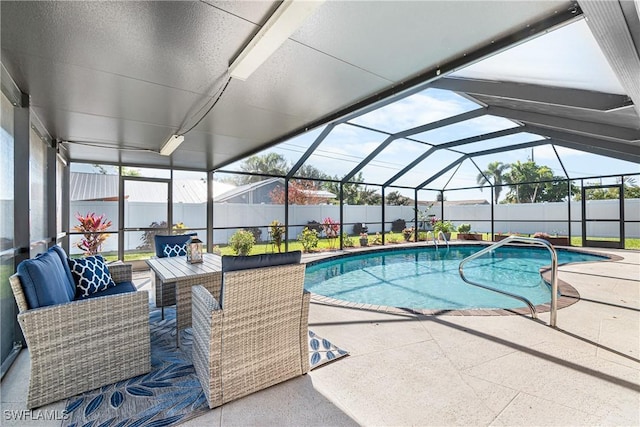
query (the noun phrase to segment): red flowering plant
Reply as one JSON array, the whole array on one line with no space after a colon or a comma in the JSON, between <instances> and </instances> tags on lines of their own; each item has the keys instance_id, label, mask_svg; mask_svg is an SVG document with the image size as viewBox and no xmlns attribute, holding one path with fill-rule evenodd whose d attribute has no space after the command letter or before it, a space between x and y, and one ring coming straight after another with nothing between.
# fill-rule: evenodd
<instances>
[{"instance_id":1,"label":"red flowering plant","mask_svg":"<svg viewBox=\"0 0 640 427\"><path fill-rule=\"evenodd\" d=\"M327 216L323 221L321 226L323 231L329 240L331 249L335 248L337 242L337 238L339 235L340 228L339 224L331 218Z\"/></svg>"},{"instance_id":2,"label":"red flowering plant","mask_svg":"<svg viewBox=\"0 0 640 427\"><path fill-rule=\"evenodd\" d=\"M84 216L83 216L76 212L75 218L81 223L73 227L73 231L84 233L82 239L75 244L79 249L83 250L84 254L88 256L98 254L104 241L111 235L109 233L103 233L111 227L112 222L105 219L105 214L97 215L94 213L88 213Z\"/></svg>"}]
</instances>

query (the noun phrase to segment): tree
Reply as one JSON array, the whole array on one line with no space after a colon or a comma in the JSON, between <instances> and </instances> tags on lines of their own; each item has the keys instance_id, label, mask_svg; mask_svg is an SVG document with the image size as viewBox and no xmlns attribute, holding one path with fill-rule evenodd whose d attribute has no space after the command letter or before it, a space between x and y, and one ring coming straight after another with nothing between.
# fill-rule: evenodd
<instances>
[{"instance_id":1,"label":"tree","mask_svg":"<svg viewBox=\"0 0 640 427\"><path fill-rule=\"evenodd\" d=\"M505 200L509 203L525 203L548 202L556 202L565 200L567 196L567 191L566 180L562 177L554 176L552 171L548 166L538 165L533 161L522 162L518 161L511 164L509 172L504 175L503 178L510 188ZM572 184L572 193L578 190Z\"/></svg>"},{"instance_id":2,"label":"tree","mask_svg":"<svg viewBox=\"0 0 640 427\"><path fill-rule=\"evenodd\" d=\"M587 197L587 200L619 199L620 196L618 187L605 187L599 188L587 189L586 193ZM640 198L640 187L636 185L636 179L632 177L624 177L623 179L617 178L616 182L618 185L622 183L624 187L624 195L625 199ZM581 193L576 190L575 200L581 200ZM598 186L599 182L587 183L587 186Z\"/></svg>"},{"instance_id":3,"label":"tree","mask_svg":"<svg viewBox=\"0 0 640 427\"><path fill-rule=\"evenodd\" d=\"M351 182L343 184L343 197L344 203L351 205L375 205L381 203L381 195L377 193L375 189L370 189L362 183L364 181L362 171L352 178ZM340 191L340 182L327 182L326 187L327 191L334 193L339 199ZM341 179L336 175L333 179L337 181Z\"/></svg>"},{"instance_id":4,"label":"tree","mask_svg":"<svg viewBox=\"0 0 640 427\"><path fill-rule=\"evenodd\" d=\"M494 201L497 205L498 200L503 188L504 178L505 171L509 169L511 166L498 161L496 161L488 164L486 169L483 173L479 173L476 180L478 185L483 185L486 183L492 184L486 178L492 178L494 186ZM479 189L482 191L482 188Z\"/></svg>"},{"instance_id":5,"label":"tree","mask_svg":"<svg viewBox=\"0 0 640 427\"><path fill-rule=\"evenodd\" d=\"M254 155L244 160L240 166L241 171L248 173L257 174L281 176L286 176L290 168L290 167L286 159L282 155L275 153L270 153L263 155ZM237 186L260 181L263 177L252 175L239 175L235 177L234 181Z\"/></svg>"},{"instance_id":6,"label":"tree","mask_svg":"<svg viewBox=\"0 0 640 427\"><path fill-rule=\"evenodd\" d=\"M291 205L295 204L300 205L314 205L319 204L321 198L317 196L316 192L318 191L317 185L313 181L303 180L290 180L288 188L288 203ZM285 204L285 193L283 185L278 185L269 193L272 203L277 204Z\"/></svg>"},{"instance_id":7,"label":"tree","mask_svg":"<svg viewBox=\"0 0 640 427\"><path fill-rule=\"evenodd\" d=\"M396 206L409 206L413 204L413 200L405 196L401 195L399 191L394 191L387 194L386 199L386 204Z\"/></svg>"}]
</instances>

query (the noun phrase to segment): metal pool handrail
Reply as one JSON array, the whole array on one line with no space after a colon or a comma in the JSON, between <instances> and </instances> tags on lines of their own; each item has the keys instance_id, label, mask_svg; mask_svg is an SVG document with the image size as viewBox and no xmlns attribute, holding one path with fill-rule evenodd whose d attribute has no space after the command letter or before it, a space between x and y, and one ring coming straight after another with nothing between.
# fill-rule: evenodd
<instances>
[{"instance_id":1,"label":"metal pool handrail","mask_svg":"<svg viewBox=\"0 0 640 427\"><path fill-rule=\"evenodd\" d=\"M447 249L449 249L449 243L446 237L446 236L443 231L439 231L438 234L438 239L441 235L447 246Z\"/></svg>"},{"instance_id":2,"label":"metal pool handrail","mask_svg":"<svg viewBox=\"0 0 640 427\"><path fill-rule=\"evenodd\" d=\"M464 276L463 267L468 261L475 259L504 245L515 242L528 243L541 245L548 249L551 255L551 267L552 271L551 286L551 299L550 318L549 325L556 328L557 316L557 294L558 290L557 277L557 271L558 263L556 250L549 242L543 239L515 236L510 236L503 240L495 243L471 255L460 262L459 267L459 274L463 281L471 285L479 287L517 299L526 303L531 311L532 318L537 319L537 313L534 305L529 300L524 297L484 285L470 281Z\"/></svg>"}]
</instances>

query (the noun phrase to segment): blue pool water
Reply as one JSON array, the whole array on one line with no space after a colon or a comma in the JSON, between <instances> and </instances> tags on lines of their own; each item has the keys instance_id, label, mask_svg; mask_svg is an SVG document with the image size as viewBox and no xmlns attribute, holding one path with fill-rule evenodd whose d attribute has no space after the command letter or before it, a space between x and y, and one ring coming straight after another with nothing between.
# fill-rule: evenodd
<instances>
[{"instance_id":1,"label":"blue pool water","mask_svg":"<svg viewBox=\"0 0 640 427\"><path fill-rule=\"evenodd\" d=\"M475 252L481 250L482 246L456 246L449 249L428 247L402 250L378 251L352 256L345 256L308 265L305 278L305 288L313 293L351 302L418 309L474 309L515 308L523 306L522 302L502 295L466 284L460 279L458 268L460 261ZM534 304L541 304L550 302L550 287L540 278L539 269L550 264L550 254L545 248L516 248L503 246L493 252L465 264L465 275L469 280L506 290L511 293L524 296ZM559 264L574 262L600 261L608 259L600 256L557 249Z\"/></svg>"}]
</instances>

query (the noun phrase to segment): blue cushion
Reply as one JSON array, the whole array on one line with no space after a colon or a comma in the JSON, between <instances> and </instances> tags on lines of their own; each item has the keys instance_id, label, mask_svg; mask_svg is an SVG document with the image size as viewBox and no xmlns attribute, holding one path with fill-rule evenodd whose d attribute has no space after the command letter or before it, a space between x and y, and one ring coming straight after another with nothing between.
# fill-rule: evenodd
<instances>
[{"instance_id":1,"label":"blue cushion","mask_svg":"<svg viewBox=\"0 0 640 427\"><path fill-rule=\"evenodd\" d=\"M163 253L165 257L187 256L187 251L186 244L165 244L163 248Z\"/></svg>"},{"instance_id":2,"label":"blue cushion","mask_svg":"<svg viewBox=\"0 0 640 427\"><path fill-rule=\"evenodd\" d=\"M97 292L89 295L85 298L81 297L77 299L85 299L113 295L138 291L132 282L127 281L125 282L119 282L116 286L110 287L102 291Z\"/></svg>"},{"instance_id":3,"label":"blue cushion","mask_svg":"<svg viewBox=\"0 0 640 427\"><path fill-rule=\"evenodd\" d=\"M40 307L55 305L69 302L74 299L69 288L68 278L58 255L54 251L49 251L45 253L37 255L35 258L22 261L18 266L17 271L20 278L28 305L32 309Z\"/></svg>"},{"instance_id":4,"label":"blue cushion","mask_svg":"<svg viewBox=\"0 0 640 427\"><path fill-rule=\"evenodd\" d=\"M165 245L186 245L190 240L192 236L191 234L187 234L183 235L176 235L168 236L158 235L154 236L156 256L159 258L167 257L164 252Z\"/></svg>"},{"instance_id":5,"label":"blue cushion","mask_svg":"<svg viewBox=\"0 0 640 427\"><path fill-rule=\"evenodd\" d=\"M66 253L63 248L57 245L53 245L48 251L56 253L59 257L68 279L68 283L70 284L70 291L74 296L75 292L75 281L72 274L68 264L68 258Z\"/></svg>"},{"instance_id":6,"label":"blue cushion","mask_svg":"<svg viewBox=\"0 0 640 427\"><path fill-rule=\"evenodd\" d=\"M112 278L104 258L99 255L76 259L69 259L69 265L76 283L76 299L80 298L85 298L94 293L103 291L110 287L115 287L116 285Z\"/></svg>"},{"instance_id":7,"label":"blue cushion","mask_svg":"<svg viewBox=\"0 0 640 427\"><path fill-rule=\"evenodd\" d=\"M222 273L226 272L243 270L257 268L293 264L299 264L301 260L301 251L294 251L292 252L273 254L264 254L248 256L230 256L228 255L222 256Z\"/></svg>"}]
</instances>

